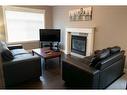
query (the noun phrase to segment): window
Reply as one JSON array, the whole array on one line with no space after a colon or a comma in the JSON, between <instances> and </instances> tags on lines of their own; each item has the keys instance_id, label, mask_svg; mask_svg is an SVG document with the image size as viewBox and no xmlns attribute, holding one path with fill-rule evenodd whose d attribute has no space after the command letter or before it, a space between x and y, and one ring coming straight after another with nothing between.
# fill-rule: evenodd
<instances>
[{"instance_id":1,"label":"window","mask_svg":"<svg viewBox=\"0 0 127 95\"><path fill-rule=\"evenodd\" d=\"M42 28L40 29L44 28L44 13L42 12L43 13L39 12L41 13L37 12L33 12L26 10L28 11L24 11L10 10L5 10L6 27L7 35L7 42L16 42L31 41L39 40L39 29Z\"/></svg>"}]
</instances>

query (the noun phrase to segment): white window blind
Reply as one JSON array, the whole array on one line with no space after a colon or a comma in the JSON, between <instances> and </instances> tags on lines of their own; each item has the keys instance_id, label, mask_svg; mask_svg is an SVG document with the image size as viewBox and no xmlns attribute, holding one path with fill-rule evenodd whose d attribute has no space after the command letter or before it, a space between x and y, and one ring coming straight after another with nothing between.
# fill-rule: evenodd
<instances>
[{"instance_id":1,"label":"white window blind","mask_svg":"<svg viewBox=\"0 0 127 95\"><path fill-rule=\"evenodd\" d=\"M30 41L39 40L39 31L40 27L42 30L44 27L44 13L38 13L30 12L26 12L14 11L6 10L5 13L7 28L7 41L10 42L15 42Z\"/></svg>"}]
</instances>

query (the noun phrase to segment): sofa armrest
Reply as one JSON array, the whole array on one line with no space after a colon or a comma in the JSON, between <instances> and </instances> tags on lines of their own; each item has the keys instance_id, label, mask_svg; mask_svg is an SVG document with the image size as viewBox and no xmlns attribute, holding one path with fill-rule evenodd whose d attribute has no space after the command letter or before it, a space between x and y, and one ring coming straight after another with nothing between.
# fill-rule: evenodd
<instances>
[{"instance_id":1,"label":"sofa armrest","mask_svg":"<svg viewBox=\"0 0 127 95\"><path fill-rule=\"evenodd\" d=\"M6 66L12 65L10 66L17 64L29 62L38 61L36 60L41 60L41 58L36 55L34 56L30 55L32 56L20 57L22 58L16 58L10 61L7 61L3 62L3 65L8 65Z\"/></svg>"},{"instance_id":2,"label":"sofa armrest","mask_svg":"<svg viewBox=\"0 0 127 95\"><path fill-rule=\"evenodd\" d=\"M22 49L23 48L22 44L17 44L15 45L8 45L9 50L16 49Z\"/></svg>"},{"instance_id":3,"label":"sofa armrest","mask_svg":"<svg viewBox=\"0 0 127 95\"><path fill-rule=\"evenodd\" d=\"M5 86L7 87L13 85L19 84L20 83L31 79L38 78L41 76L41 61L40 57L36 56L32 56L28 58L21 58L15 59L11 61L5 62L3 64L4 75L5 81Z\"/></svg>"},{"instance_id":4,"label":"sofa armrest","mask_svg":"<svg viewBox=\"0 0 127 95\"><path fill-rule=\"evenodd\" d=\"M84 68L83 66L83 68L79 66L77 66L73 64L71 64L65 61L63 61L62 64L62 79L66 82L73 84L74 84L78 87L79 84L81 86L79 87L88 88L99 88L99 75L100 71L95 69L91 67L90 66L88 70L88 68Z\"/></svg>"}]
</instances>

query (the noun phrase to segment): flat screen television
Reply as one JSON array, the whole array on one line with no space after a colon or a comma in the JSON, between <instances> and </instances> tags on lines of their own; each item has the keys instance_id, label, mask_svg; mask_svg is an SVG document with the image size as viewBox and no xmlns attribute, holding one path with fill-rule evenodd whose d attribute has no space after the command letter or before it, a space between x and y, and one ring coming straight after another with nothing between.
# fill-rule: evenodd
<instances>
[{"instance_id":1,"label":"flat screen television","mask_svg":"<svg viewBox=\"0 0 127 95\"><path fill-rule=\"evenodd\" d=\"M60 42L60 29L41 29L39 30L40 34L40 41L47 41L56 42Z\"/></svg>"}]
</instances>

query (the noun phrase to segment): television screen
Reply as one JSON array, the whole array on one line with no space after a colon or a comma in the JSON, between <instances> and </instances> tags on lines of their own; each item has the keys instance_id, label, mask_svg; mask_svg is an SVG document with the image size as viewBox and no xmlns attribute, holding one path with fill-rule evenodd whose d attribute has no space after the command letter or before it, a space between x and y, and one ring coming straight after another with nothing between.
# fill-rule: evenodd
<instances>
[{"instance_id":1,"label":"television screen","mask_svg":"<svg viewBox=\"0 0 127 95\"><path fill-rule=\"evenodd\" d=\"M56 42L60 42L60 29L40 29L40 41L49 41Z\"/></svg>"}]
</instances>

